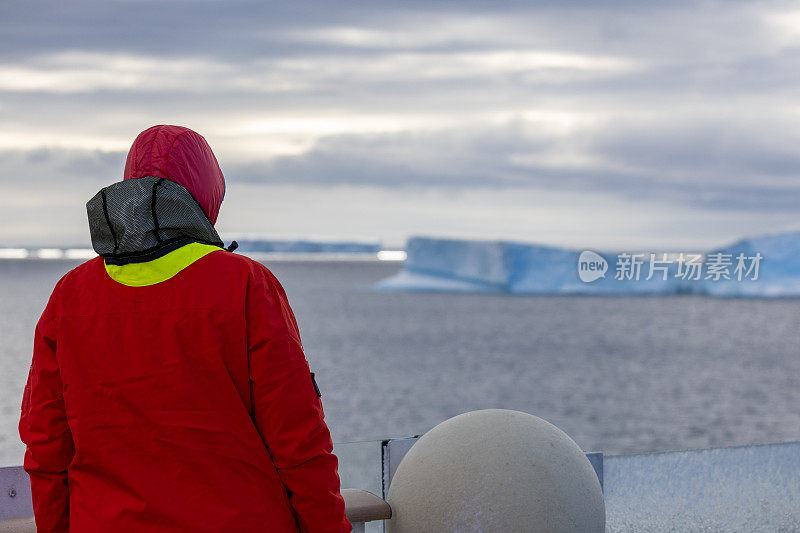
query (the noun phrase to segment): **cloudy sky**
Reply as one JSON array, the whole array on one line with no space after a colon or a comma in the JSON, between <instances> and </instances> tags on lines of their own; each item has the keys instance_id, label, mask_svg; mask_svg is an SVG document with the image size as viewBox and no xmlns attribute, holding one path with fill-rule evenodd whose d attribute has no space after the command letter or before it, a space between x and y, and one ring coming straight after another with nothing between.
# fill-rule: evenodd
<instances>
[{"instance_id":1,"label":"cloudy sky","mask_svg":"<svg viewBox=\"0 0 800 533\"><path fill-rule=\"evenodd\" d=\"M331 2L131 1L0 2L0 244L89 244L84 203L102 186L120 180L126 152L138 132L158 122L186 125L202 133L215 149L229 188L218 225L220 233L379 239L392 245L413 234L506 239L597 248L688 249L723 244L740 236L800 229L800 4L785 2L601 2L397 1Z\"/></svg>"}]
</instances>

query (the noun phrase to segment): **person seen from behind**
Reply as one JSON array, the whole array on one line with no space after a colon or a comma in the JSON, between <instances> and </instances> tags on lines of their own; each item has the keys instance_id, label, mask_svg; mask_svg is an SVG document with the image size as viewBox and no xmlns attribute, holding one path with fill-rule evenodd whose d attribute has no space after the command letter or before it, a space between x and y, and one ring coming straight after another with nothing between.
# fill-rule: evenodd
<instances>
[{"instance_id":1,"label":"person seen from behind","mask_svg":"<svg viewBox=\"0 0 800 533\"><path fill-rule=\"evenodd\" d=\"M185 127L159 125L143 131L128 153L123 180L101 189L87 204L91 241L98 256L69 271L57 284L35 329L33 360L24 393L19 431L26 448L24 467L30 476L36 525L39 532L322 532L349 532L331 440L318 390L303 351L298 327L282 286L269 270L259 263L225 249L214 227L225 191L225 181L215 157L203 136Z\"/></svg>"}]
</instances>

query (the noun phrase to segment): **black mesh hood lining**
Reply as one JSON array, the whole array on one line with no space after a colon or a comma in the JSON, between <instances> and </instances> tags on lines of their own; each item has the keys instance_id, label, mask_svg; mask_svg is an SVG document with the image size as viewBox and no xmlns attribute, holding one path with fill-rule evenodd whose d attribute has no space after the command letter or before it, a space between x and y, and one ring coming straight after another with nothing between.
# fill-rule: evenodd
<instances>
[{"instance_id":1,"label":"black mesh hood lining","mask_svg":"<svg viewBox=\"0 0 800 533\"><path fill-rule=\"evenodd\" d=\"M190 242L199 242L223 247L222 241L202 208L188 190L179 184L161 178L149 176L115 183L98 192L86 205L93 249L110 264L120 264L149 261Z\"/></svg>"}]
</instances>

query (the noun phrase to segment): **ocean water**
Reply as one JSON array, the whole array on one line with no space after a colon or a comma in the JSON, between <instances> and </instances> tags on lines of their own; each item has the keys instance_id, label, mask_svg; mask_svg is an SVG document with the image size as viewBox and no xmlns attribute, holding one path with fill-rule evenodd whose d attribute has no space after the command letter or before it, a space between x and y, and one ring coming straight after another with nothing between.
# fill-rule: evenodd
<instances>
[{"instance_id":1,"label":"ocean water","mask_svg":"<svg viewBox=\"0 0 800 533\"><path fill-rule=\"evenodd\" d=\"M285 286L300 325L306 352L323 393L326 418L336 442L372 440L421 434L448 417L479 408L505 408L522 410L547 419L570 434L582 448L611 454L800 440L800 300L744 300L695 297L549 297L371 292L371 284L395 273L401 266L389 263L360 263L266 262ZM34 326L56 281L78 261L0 260L0 465L21 464L23 451L16 431L21 395L30 362Z\"/></svg>"}]
</instances>

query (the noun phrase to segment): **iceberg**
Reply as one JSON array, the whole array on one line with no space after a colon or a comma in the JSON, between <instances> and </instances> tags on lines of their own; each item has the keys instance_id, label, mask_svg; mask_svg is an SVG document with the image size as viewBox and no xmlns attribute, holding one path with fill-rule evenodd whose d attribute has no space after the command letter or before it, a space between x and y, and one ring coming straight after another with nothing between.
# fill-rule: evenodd
<instances>
[{"instance_id":1,"label":"iceberg","mask_svg":"<svg viewBox=\"0 0 800 533\"><path fill-rule=\"evenodd\" d=\"M753 257L759 254L762 258L758 267L758 277L754 280L739 281L738 276L731 274L729 279L722 279L714 282L706 281L704 285L704 293L721 297L758 297L769 298L800 297L800 232L762 236L738 241L730 246L712 251L730 257L731 262L736 265L738 256L742 254L747 257Z\"/></svg>"},{"instance_id":2,"label":"iceberg","mask_svg":"<svg viewBox=\"0 0 800 533\"><path fill-rule=\"evenodd\" d=\"M788 233L743 240L718 250L680 254L582 251L507 241L481 241L417 237L409 238L406 249L407 258L402 271L376 285L377 290L387 290L545 295L575 294L580 295L660 295L699 294L736 297L775 297L800 296L800 233ZM726 276L713 276L702 269L717 254L726 263ZM692 255L702 264L697 275L687 275L687 261ZM744 263L749 268L736 272L737 259L740 255L748 260L760 256L754 271L752 261ZM597 268L594 274L582 278L580 269Z\"/></svg>"},{"instance_id":3,"label":"iceberg","mask_svg":"<svg viewBox=\"0 0 800 533\"><path fill-rule=\"evenodd\" d=\"M582 282L578 275L580 251L504 241L476 241L413 237L408 240L406 249L407 257L404 270L393 276L378 283L377 288L383 290L502 293L515 294L663 294L677 291L672 276L654 275L648 279L648 263L643 263L640 268L643 274L639 280L616 279L613 269L591 283ZM614 265L617 259L613 254L597 253L609 265Z\"/></svg>"},{"instance_id":4,"label":"iceberg","mask_svg":"<svg viewBox=\"0 0 800 533\"><path fill-rule=\"evenodd\" d=\"M509 274L505 259L505 249L502 242L493 242L453 240L416 237L408 240L406 247L407 256L404 270L392 277L379 283L379 288L387 290L398 290L460 292L505 292L505 285Z\"/></svg>"}]
</instances>

